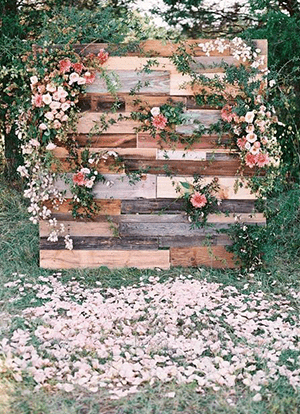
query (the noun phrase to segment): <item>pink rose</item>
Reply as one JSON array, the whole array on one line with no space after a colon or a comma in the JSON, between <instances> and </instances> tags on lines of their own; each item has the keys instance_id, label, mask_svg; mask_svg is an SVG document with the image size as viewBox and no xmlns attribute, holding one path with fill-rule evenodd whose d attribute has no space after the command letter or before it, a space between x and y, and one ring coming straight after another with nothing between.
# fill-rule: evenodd
<instances>
[{"instance_id":1,"label":"pink rose","mask_svg":"<svg viewBox=\"0 0 300 414\"><path fill-rule=\"evenodd\" d=\"M157 128L158 129L164 129L167 123L167 119L164 115L160 114L156 115L157 116L152 117L152 122L153 126Z\"/></svg>"},{"instance_id":2,"label":"pink rose","mask_svg":"<svg viewBox=\"0 0 300 414\"><path fill-rule=\"evenodd\" d=\"M64 59L66 60L61 60L59 63L60 71L61 73L65 73L69 71L71 69L72 65L71 61L68 59Z\"/></svg>"},{"instance_id":3,"label":"pink rose","mask_svg":"<svg viewBox=\"0 0 300 414\"><path fill-rule=\"evenodd\" d=\"M87 180L85 178L85 174L82 172L81 171L77 172L77 173L73 175L73 183L80 186L84 186L86 184Z\"/></svg>"},{"instance_id":4,"label":"pink rose","mask_svg":"<svg viewBox=\"0 0 300 414\"><path fill-rule=\"evenodd\" d=\"M86 84L92 84L95 80L96 76L95 72L86 72L84 75L85 81L86 79Z\"/></svg>"},{"instance_id":5,"label":"pink rose","mask_svg":"<svg viewBox=\"0 0 300 414\"><path fill-rule=\"evenodd\" d=\"M221 111L221 117L224 121L231 122L233 118L232 108L233 107L228 104L224 106Z\"/></svg>"},{"instance_id":6,"label":"pink rose","mask_svg":"<svg viewBox=\"0 0 300 414\"><path fill-rule=\"evenodd\" d=\"M33 98L33 105L37 107L42 107L43 105L43 98L41 94L35 94Z\"/></svg>"},{"instance_id":7,"label":"pink rose","mask_svg":"<svg viewBox=\"0 0 300 414\"><path fill-rule=\"evenodd\" d=\"M106 53L104 49L101 49L97 55L98 60L99 58L100 64L104 64L108 59L109 55L107 51Z\"/></svg>"},{"instance_id":8,"label":"pink rose","mask_svg":"<svg viewBox=\"0 0 300 414\"><path fill-rule=\"evenodd\" d=\"M260 152L257 156L257 163L258 167L262 168L263 167L269 164L270 160L269 161L269 157L267 153L262 153Z\"/></svg>"},{"instance_id":9,"label":"pink rose","mask_svg":"<svg viewBox=\"0 0 300 414\"><path fill-rule=\"evenodd\" d=\"M238 146L240 150L244 150L247 143L247 140L244 136L243 138L239 138L237 141L237 146Z\"/></svg>"},{"instance_id":10,"label":"pink rose","mask_svg":"<svg viewBox=\"0 0 300 414\"><path fill-rule=\"evenodd\" d=\"M246 165L250 167L251 168L253 168L255 166L257 159L256 155L250 154L252 153L247 153L246 157L245 158Z\"/></svg>"},{"instance_id":11,"label":"pink rose","mask_svg":"<svg viewBox=\"0 0 300 414\"><path fill-rule=\"evenodd\" d=\"M192 196L190 200L192 205L196 208L201 208L205 206L207 202L206 196L205 195L198 192L195 192Z\"/></svg>"},{"instance_id":12,"label":"pink rose","mask_svg":"<svg viewBox=\"0 0 300 414\"><path fill-rule=\"evenodd\" d=\"M78 62L79 63L73 63L72 66L76 73L77 72L78 74L82 74L81 73L84 68L84 65L83 64Z\"/></svg>"}]
</instances>

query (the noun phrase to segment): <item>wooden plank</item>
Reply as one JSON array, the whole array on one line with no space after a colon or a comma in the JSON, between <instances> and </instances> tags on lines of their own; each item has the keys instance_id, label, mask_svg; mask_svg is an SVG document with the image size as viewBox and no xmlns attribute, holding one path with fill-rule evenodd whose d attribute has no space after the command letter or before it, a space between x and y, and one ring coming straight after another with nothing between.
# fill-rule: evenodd
<instances>
[{"instance_id":1,"label":"wooden plank","mask_svg":"<svg viewBox=\"0 0 300 414\"><path fill-rule=\"evenodd\" d=\"M104 200L95 200L96 203L99 209L99 213L103 215L117 215L121 214L121 200L115 199L108 199ZM59 205L57 209L53 209L52 207L52 203L50 202L45 202L45 205L49 208L55 213L70 213L72 212L71 199L67 199L60 205ZM80 208L79 210L78 208L78 213L83 213L84 209Z\"/></svg>"},{"instance_id":2,"label":"wooden plank","mask_svg":"<svg viewBox=\"0 0 300 414\"><path fill-rule=\"evenodd\" d=\"M191 88L192 77L189 75L184 75L180 73L176 72L171 72L170 75L170 95L173 96L173 95L178 96L187 96L194 95L194 94L199 88L198 86L192 87ZM223 73L205 73L205 77L212 79L215 77L218 77L220 81L224 78L225 74ZM200 90L203 89L201 85Z\"/></svg>"},{"instance_id":3,"label":"wooden plank","mask_svg":"<svg viewBox=\"0 0 300 414\"><path fill-rule=\"evenodd\" d=\"M204 175L229 176L235 176L242 165L239 159L209 161L190 161L168 160L161 160L141 159L143 160L135 159L129 159L125 161L125 169L127 172L140 170L144 170L151 174L164 174L169 173L173 175L185 175L192 176L196 174ZM257 172L249 167L244 167L243 170L244 176L251 176Z\"/></svg>"},{"instance_id":4,"label":"wooden plank","mask_svg":"<svg viewBox=\"0 0 300 414\"><path fill-rule=\"evenodd\" d=\"M143 95L139 94L138 96L127 95L124 97L126 102L125 104L125 108L127 112L137 111L141 105L145 106L150 109L154 107L159 107L169 102L170 100L170 96L159 96ZM172 103L178 103L180 102L186 105L186 97L182 96L178 97L179 96L172 96Z\"/></svg>"},{"instance_id":5,"label":"wooden plank","mask_svg":"<svg viewBox=\"0 0 300 414\"><path fill-rule=\"evenodd\" d=\"M83 237L72 237L73 245L73 250L143 250L147 250L151 249L158 250L158 237L138 237L140 236L132 237L103 237L97 236ZM54 247L57 250L61 250L65 249L64 238L60 238L56 243L50 242L45 238L40 238L40 250L53 250Z\"/></svg>"},{"instance_id":6,"label":"wooden plank","mask_svg":"<svg viewBox=\"0 0 300 414\"><path fill-rule=\"evenodd\" d=\"M108 126L104 133L111 134L135 134L135 129L140 125L137 121L130 119L130 113L126 113L122 114L123 118L120 120L120 114L116 113L112 113L108 114L95 112L84 112L80 117L77 124L77 133L82 134L87 134L92 133L97 133L97 127L101 130L102 126L101 117L103 116L105 117L105 121L108 125ZM110 120L112 120L116 123L109 124Z\"/></svg>"},{"instance_id":7,"label":"wooden plank","mask_svg":"<svg viewBox=\"0 0 300 414\"><path fill-rule=\"evenodd\" d=\"M139 72L135 71L136 67L131 70L113 70L114 75L115 74L118 81L118 93L129 93L135 89L137 94L143 93L152 94L170 94L170 72L166 70L157 70L149 73ZM94 82L86 87L86 93L109 93L105 82L103 78L101 78L99 73L96 73L96 77ZM142 86L136 89L138 84Z\"/></svg>"},{"instance_id":8,"label":"wooden plank","mask_svg":"<svg viewBox=\"0 0 300 414\"><path fill-rule=\"evenodd\" d=\"M77 142L80 147L85 147L87 146L91 148L111 148L109 149L116 148L135 148L137 145L137 133L127 134L120 133L116 134L108 134L104 133L100 135L95 134L95 135L90 136L86 134L81 134L73 135L74 140Z\"/></svg>"},{"instance_id":9,"label":"wooden plank","mask_svg":"<svg viewBox=\"0 0 300 414\"><path fill-rule=\"evenodd\" d=\"M233 254L227 252L224 246L198 247L193 247L181 248L173 247L170 249L171 263L172 266L180 266L187 267L204 266L216 268L235 268L236 266Z\"/></svg>"},{"instance_id":10,"label":"wooden plank","mask_svg":"<svg viewBox=\"0 0 300 414\"><path fill-rule=\"evenodd\" d=\"M235 194L234 190L234 186L235 182L238 177L220 177L219 180L220 187L219 196L221 199L242 200L253 200L256 198L255 194L251 192L249 188L243 187L238 189L238 190ZM193 179L191 176L190 178L182 176L180 177L167 177L157 176L157 198L170 198L174 199L180 195L180 193L176 192L176 188L180 183L181 181L185 182L193 183ZM202 184L205 185L211 182L214 178L213 176L209 177L204 176L203 179Z\"/></svg>"},{"instance_id":11,"label":"wooden plank","mask_svg":"<svg viewBox=\"0 0 300 414\"><path fill-rule=\"evenodd\" d=\"M203 235L190 237L186 236L165 236L159 237L159 247L165 248L176 247L189 247L213 245L223 246L233 244L229 238L226 234L211 235L207 235Z\"/></svg>"},{"instance_id":12,"label":"wooden plank","mask_svg":"<svg viewBox=\"0 0 300 414\"><path fill-rule=\"evenodd\" d=\"M190 146L187 137L182 137L182 142L166 143L161 141L158 135L156 138L152 137L149 133L138 133L138 139L137 146L140 148L149 148L172 149L178 149L176 150L187 149L193 150L200 149L216 149L222 145L230 145L231 140L229 136L225 136L219 137L216 135L203 135L199 141L194 143Z\"/></svg>"},{"instance_id":13,"label":"wooden plank","mask_svg":"<svg viewBox=\"0 0 300 414\"><path fill-rule=\"evenodd\" d=\"M64 225L65 230L64 235L68 233L71 237L74 236L87 237L92 236L113 237L114 233L114 229L111 223L106 220L101 222L95 221L91 222L83 221L59 221L59 225ZM39 225L40 237L48 237L51 231L51 230L47 221L40 221ZM116 226L116 224L113 225Z\"/></svg>"},{"instance_id":14,"label":"wooden plank","mask_svg":"<svg viewBox=\"0 0 300 414\"><path fill-rule=\"evenodd\" d=\"M154 148L116 148L112 151L121 157L127 159L157 159L157 150ZM100 161L103 162L115 161L114 155L108 155L104 153L108 152L113 150L110 148L94 147L88 149L91 154L95 153L100 155L103 154L106 158ZM52 152L55 157L61 160L68 156L68 149L61 147L57 147ZM79 157L85 149L79 149L78 151Z\"/></svg>"},{"instance_id":15,"label":"wooden plank","mask_svg":"<svg viewBox=\"0 0 300 414\"><path fill-rule=\"evenodd\" d=\"M176 52L180 44L172 41L150 40L142 41L135 50L131 49L126 51L126 56L156 56L169 57ZM105 43L91 43L87 44L74 44L72 46L76 52L85 55L92 53L97 54L100 49L105 49L115 53L122 47L126 47L126 44L117 44L117 45ZM191 52L191 45L195 56L205 56L205 54L197 44L202 43L210 42L212 39L186 39L185 43L188 52ZM255 46L260 48L262 54L267 55L267 40L263 39L256 39L252 41L257 45ZM210 53L211 56L230 56L233 51L227 48L223 53L216 50Z\"/></svg>"},{"instance_id":16,"label":"wooden plank","mask_svg":"<svg viewBox=\"0 0 300 414\"><path fill-rule=\"evenodd\" d=\"M53 269L84 268L93 268L103 266L111 268L134 267L142 269L157 267L163 269L169 269L170 265L168 250L113 250L58 250L40 250L40 267L44 268Z\"/></svg>"},{"instance_id":17,"label":"wooden plank","mask_svg":"<svg viewBox=\"0 0 300 414\"><path fill-rule=\"evenodd\" d=\"M156 198L156 176L148 174L147 175L143 175L141 180L132 185L129 178L125 175L109 174L104 175L106 182L104 183L97 183L93 188L94 199L109 199L113 198L120 199L145 198ZM67 198L71 198L72 196L68 186L62 178L58 178L55 185L58 191L66 191L65 196ZM72 176L66 175L70 178Z\"/></svg>"},{"instance_id":18,"label":"wooden plank","mask_svg":"<svg viewBox=\"0 0 300 414\"><path fill-rule=\"evenodd\" d=\"M160 199L122 200L121 203L121 214L151 214L155 213L174 214L180 214L183 210L184 212L185 202L183 199L167 198L158 198ZM223 199L221 204L217 207L219 211L225 213L229 212L236 213L253 213L255 209L255 204L254 200L227 200Z\"/></svg>"},{"instance_id":19,"label":"wooden plank","mask_svg":"<svg viewBox=\"0 0 300 414\"><path fill-rule=\"evenodd\" d=\"M213 151L211 150L193 150L187 149L189 150L157 150L157 160L171 160L194 161L198 160L202 161L209 160L222 160L226 161L233 160L235 156L229 149L217 149Z\"/></svg>"},{"instance_id":20,"label":"wooden plank","mask_svg":"<svg viewBox=\"0 0 300 414\"><path fill-rule=\"evenodd\" d=\"M187 110L184 115L189 122L184 125L180 125L176 126L176 132L180 134L190 135L194 133L195 131L199 129L199 123L207 128L211 125L217 122L221 119L221 114L220 110L203 109L205 110Z\"/></svg>"}]
</instances>

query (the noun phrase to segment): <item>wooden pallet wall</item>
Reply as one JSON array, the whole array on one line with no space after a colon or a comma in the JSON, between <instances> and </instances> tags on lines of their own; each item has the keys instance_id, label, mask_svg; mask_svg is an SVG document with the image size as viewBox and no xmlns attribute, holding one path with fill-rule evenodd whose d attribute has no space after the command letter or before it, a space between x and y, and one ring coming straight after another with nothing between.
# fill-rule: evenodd
<instances>
[{"instance_id":1,"label":"wooden pallet wall","mask_svg":"<svg viewBox=\"0 0 300 414\"><path fill-rule=\"evenodd\" d=\"M240 188L236 194L233 189L237 171L240 165L239 157L227 148L229 136L222 137L222 146L216 144L217 136L205 136L187 151L181 143L172 148L166 144L162 147L149 133L135 131L139 124L129 118L113 124L102 134L90 134L91 129L99 122L100 116L107 115L114 99L107 91L105 83L98 75L96 81L87 87L87 93L80 101L81 112L76 139L81 148L89 143L91 151L114 150L124 159L124 167L117 169L113 167L109 159L100 163L98 169L111 185L97 183L94 188L95 199L101 209L99 215L92 220L73 220L69 203L71 194L63 179L57 181L58 188L66 191L66 200L55 214L59 222L65 225L66 232L73 240L74 250L65 250L63 238L55 243L48 241L49 229L47 222L40 222L40 266L46 268L73 268L107 266L111 268L127 267L167 269L171 266L209 266L222 268L235 266L233 258L224 248L230 242L227 236L218 232L238 220L247 223L265 224L265 218L260 214L254 214L255 195L247 188ZM111 56L103 67L117 73L120 85L118 92L120 106L116 114L109 113L109 117L127 116L136 109L134 102L135 96L130 96L130 91L140 81L149 83L138 91L137 96L152 107L163 105L170 97L174 102L183 102L186 112L192 120L199 120L207 126L221 118L219 110L197 106L193 98L194 92L190 87L182 87L190 78L179 73L169 59L178 46L170 42L148 41L141 46L143 51L129 53L125 56ZM183 181L193 182L193 174L201 174L208 183L217 175L220 185L220 197L224 200L219 207L219 214L209 215L207 227L191 230L189 221L183 209L183 200L177 200L176 183ZM187 41L195 46L195 59L200 65L197 70L210 77L223 75L223 68L211 66L224 61L230 64L240 64L233 57L229 48L222 54L215 51L208 58L197 45L201 41ZM147 168L147 172L137 184L131 185L125 172L135 171L140 168ZM152 55L158 62L158 66L153 66L151 73L146 74L138 72L147 62ZM192 134L197 123L177 127L177 132L187 137ZM109 45L95 44L87 47L75 46L86 53L96 52ZM63 148L57 148L54 153L64 164L67 154ZM267 58L267 43L263 40L256 40L257 46ZM173 177L165 176L166 163ZM253 174L252 169L246 169L245 174Z\"/></svg>"}]
</instances>

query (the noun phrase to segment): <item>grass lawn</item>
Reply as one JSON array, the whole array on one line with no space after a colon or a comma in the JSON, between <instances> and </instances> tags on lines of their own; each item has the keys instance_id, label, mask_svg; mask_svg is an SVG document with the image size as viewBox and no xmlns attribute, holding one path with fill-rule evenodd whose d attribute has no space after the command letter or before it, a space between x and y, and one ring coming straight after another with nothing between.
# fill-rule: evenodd
<instances>
[{"instance_id":1,"label":"grass lawn","mask_svg":"<svg viewBox=\"0 0 300 414\"><path fill-rule=\"evenodd\" d=\"M285 207L281 207L271 220L270 226L278 229L278 244L269 247L268 265L264 269L250 273L204 269L184 269L174 268L168 271L126 269L111 271L106 268L55 272L38 268L38 228L29 222L25 204L18 191L1 184L0 189L0 362L0 413L17 414L99 414L237 413L284 413L291 414L300 412L300 357L299 288L299 217L292 210L294 221L281 214ZM289 198L297 198L300 193L292 193ZM290 199L286 196L283 202L289 205Z\"/></svg>"}]
</instances>

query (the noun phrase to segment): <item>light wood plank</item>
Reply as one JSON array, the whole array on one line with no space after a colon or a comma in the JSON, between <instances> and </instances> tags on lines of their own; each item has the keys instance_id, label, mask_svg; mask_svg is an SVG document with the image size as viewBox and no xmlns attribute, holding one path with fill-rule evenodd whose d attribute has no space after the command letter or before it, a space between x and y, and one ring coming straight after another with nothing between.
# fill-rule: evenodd
<instances>
[{"instance_id":1,"label":"light wood plank","mask_svg":"<svg viewBox=\"0 0 300 414\"><path fill-rule=\"evenodd\" d=\"M77 133L82 134L88 134L94 131L95 133L97 132L96 128L102 128L101 120L101 116L105 116L105 122L109 122L109 120L113 120L117 122L109 126L105 131L106 134L134 134L136 129L139 125L138 121L133 121L130 117L130 113L123 113L124 120L119 118L120 114L116 113L112 113L108 114L97 112L86 112L81 115L78 121L77 126ZM124 117L128 117L128 119Z\"/></svg>"},{"instance_id":2,"label":"light wood plank","mask_svg":"<svg viewBox=\"0 0 300 414\"><path fill-rule=\"evenodd\" d=\"M111 268L134 267L142 269L157 267L163 269L169 269L170 265L169 252L168 250L148 250L120 250L74 250L70 251L58 250L40 250L40 265L42 268L55 269L86 268L94 268L104 266Z\"/></svg>"},{"instance_id":3,"label":"light wood plank","mask_svg":"<svg viewBox=\"0 0 300 414\"><path fill-rule=\"evenodd\" d=\"M141 86L136 91L136 93L161 94L170 94L170 72L166 70L157 70L150 73L138 72L134 68L131 70L113 70L114 75L115 74L118 81L118 87L117 89L119 93L128 93L137 88L137 86L140 82ZM86 93L109 93L104 79L100 77L99 73L96 73L96 77L94 82L86 87Z\"/></svg>"},{"instance_id":4,"label":"light wood plank","mask_svg":"<svg viewBox=\"0 0 300 414\"><path fill-rule=\"evenodd\" d=\"M153 148L178 150L185 149L183 150L210 149L218 150L224 145L230 145L231 141L229 136L218 137L217 135L203 135L199 141L189 145L187 137L182 136L182 142L167 143L160 140L158 136L154 138L148 133L138 133L138 141L137 146L140 148Z\"/></svg>"},{"instance_id":5,"label":"light wood plank","mask_svg":"<svg viewBox=\"0 0 300 414\"><path fill-rule=\"evenodd\" d=\"M148 174L147 175L143 175L141 180L132 185L129 179L126 175L108 174L104 174L106 181L105 183L97 183L93 188L94 199L109 199L113 198L120 199L145 198L156 198L156 176ZM67 198L71 198L72 196L68 186L62 178L57 179L56 186L59 191L66 191L65 196ZM68 178L71 178L70 174Z\"/></svg>"},{"instance_id":6,"label":"light wood plank","mask_svg":"<svg viewBox=\"0 0 300 414\"><path fill-rule=\"evenodd\" d=\"M195 247L181 248L171 247L170 251L171 259L171 265L174 266L192 267L199 266L205 266L215 268L235 268L236 266L233 254L227 252L224 246L220 246L200 247Z\"/></svg>"},{"instance_id":7,"label":"light wood plank","mask_svg":"<svg viewBox=\"0 0 300 414\"><path fill-rule=\"evenodd\" d=\"M219 177L220 190L219 195L221 199L242 200L253 200L257 197L252 193L249 188L243 187L238 189L237 193L234 192L234 186L236 179L235 177ZM186 182L193 183L193 179L191 176L190 178L182 176L170 178L171 177L167 177L157 176L157 198L174 198L178 197L181 193L176 192L176 187L180 186L180 181ZM214 178L208 176L203 178L203 185L210 183Z\"/></svg>"},{"instance_id":8,"label":"light wood plank","mask_svg":"<svg viewBox=\"0 0 300 414\"><path fill-rule=\"evenodd\" d=\"M99 209L99 213L103 215L117 215L121 214L121 200L115 199L113 200L95 200L96 203ZM67 199L60 205L59 205L57 209L54 209L51 202L45 202L44 204L49 208L55 213L71 213L72 211L71 199ZM80 208L79 210L78 208L78 213L83 213L84 209Z\"/></svg>"},{"instance_id":9,"label":"light wood plank","mask_svg":"<svg viewBox=\"0 0 300 414\"><path fill-rule=\"evenodd\" d=\"M64 225L65 231L63 235L69 234L71 236L76 236L85 237L92 236L113 237L114 233L113 225L106 220L102 222L98 222L92 221L94 222L78 221L59 221L59 225ZM51 229L47 221L40 221L39 230L40 228L40 237L48 237L51 231Z\"/></svg>"},{"instance_id":10,"label":"light wood plank","mask_svg":"<svg viewBox=\"0 0 300 414\"><path fill-rule=\"evenodd\" d=\"M221 119L220 110L210 110L207 109L203 110L187 110L184 115L188 122L185 124L176 126L176 132L180 134L188 135L192 135L199 127L199 123L207 128L211 125L217 122Z\"/></svg>"},{"instance_id":11,"label":"light wood plank","mask_svg":"<svg viewBox=\"0 0 300 414\"><path fill-rule=\"evenodd\" d=\"M95 147L98 148L108 148L110 149L118 147L123 148L135 148L137 145L137 133L127 134L110 134L102 133L104 134L90 136L86 134L79 134L73 135L74 140L76 141L79 146L84 147L88 146L90 149Z\"/></svg>"}]
</instances>

